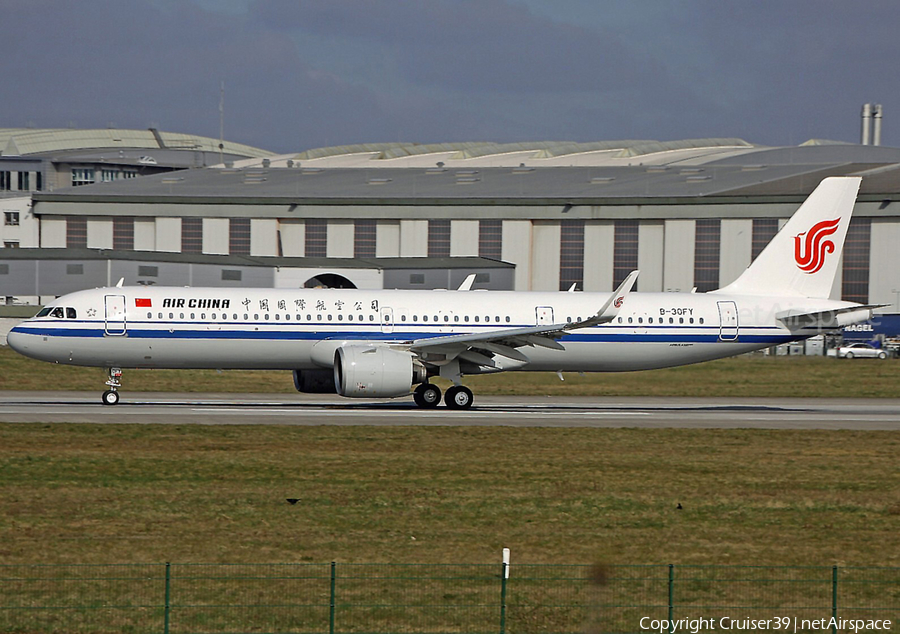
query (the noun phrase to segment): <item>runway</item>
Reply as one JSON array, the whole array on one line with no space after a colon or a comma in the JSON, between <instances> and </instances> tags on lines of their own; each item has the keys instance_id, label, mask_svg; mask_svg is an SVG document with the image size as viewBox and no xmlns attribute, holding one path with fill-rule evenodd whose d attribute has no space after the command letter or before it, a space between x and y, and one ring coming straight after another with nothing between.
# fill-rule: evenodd
<instances>
[{"instance_id":1,"label":"runway","mask_svg":"<svg viewBox=\"0 0 900 634\"><path fill-rule=\"evenodd\" d=\"M65 423L198 425L264 425L469 426L639 428L792 429L900 430L900 399L785 399L554 397L477 396L475 407L466 411L450 410L443 406L430 410L417 409L409 398L384 401L356 401L328 395L280 394L202 394L122 392L122 402L116 406L102 406L99 393L79 392L0 392L0 423Z\"/></svg>"}]
</instances>

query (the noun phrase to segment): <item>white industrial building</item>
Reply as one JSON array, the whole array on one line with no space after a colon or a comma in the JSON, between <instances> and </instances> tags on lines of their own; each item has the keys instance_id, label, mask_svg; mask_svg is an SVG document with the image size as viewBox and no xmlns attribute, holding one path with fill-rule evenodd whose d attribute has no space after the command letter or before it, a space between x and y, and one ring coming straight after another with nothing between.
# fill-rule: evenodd
<instances>
[{"instance_id":1,"label":"white industrial building","mask_svg":"<svg viewBox=\"0 0 900 634\"><path fill-rule=\"evenodd\" d=\"M794 147L759 147L738 139L702 139L672 142L634 141L583 143L532 143L378 144L311 150L296 155L229 157L214 166L31 192L32 236L19 245L24 248L113 250L117 252L169 253L254 258L286 258L299 269L312 262L323 270L362 259L374 265L386 257L410 279L391 278L390 286L409 288L432 286L421 273L398 264L398 258L443 259L448 269L471 267L494 260L514 266L511 285L520 290L611 290L631 269L640 268L639 291L713 289L734 280L823 178L834 175L864 176L834 296L865 303L900 304L900 148L813 141Z\"/></svg>"}]
</instances>

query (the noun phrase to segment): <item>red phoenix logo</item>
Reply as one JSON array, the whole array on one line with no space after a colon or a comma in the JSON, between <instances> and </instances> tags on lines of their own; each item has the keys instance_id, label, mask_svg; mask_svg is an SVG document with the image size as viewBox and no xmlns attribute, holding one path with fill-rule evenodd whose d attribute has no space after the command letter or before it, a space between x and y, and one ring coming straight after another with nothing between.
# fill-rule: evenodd
<instances>
[{"instance_id":1,"label":"red phoenix logo","mask_svg":"<svg viewBox=\"0 0 900 634\"><path fill-rule=\"evenodd\" d=\"M794 237L795 255L795 260L799 268L806 273L811 274L815 273L821 269L825 261L825 253L834 253L835 245L831 240L825 240L826 237L832 235L837 231L841 218L827 220L817 223L807 232L803 232Z\"/></svg>"},{"instance_id":2,"label":"red phoenix logo","mask_svg":"<svg viewBox=\"0 0 900 634\"><path fill-rule=\"evenodd\" d=\"M619 297L615 300L614 304L615 308L620 308L622 305L624 301L624 297Z\"/></svg>"}]
</instances>

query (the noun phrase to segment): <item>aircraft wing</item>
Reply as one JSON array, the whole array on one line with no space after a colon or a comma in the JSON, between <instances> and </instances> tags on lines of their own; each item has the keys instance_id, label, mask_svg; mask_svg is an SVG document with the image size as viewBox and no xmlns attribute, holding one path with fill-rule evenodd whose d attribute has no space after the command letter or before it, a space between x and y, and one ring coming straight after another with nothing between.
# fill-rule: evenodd
<instances>
[{"instance_id":1,"label":"aircraft wing","mask_svg":"<svg viewBox=\"0 0 900 634\"><path fill-rule=\"evenodd\" d=\"M427 338L406 342L405 347L427 362L430 358L439 357L442 363L458 358L490 367L497 367L492 357L499 355L524 364L529 362L528 357L517 348L532 346L561 350L566 350L557 340L570 331L605 324L614 320L638 276L639 271L632 271L593 317L579 321L555 324L545 324L522 328L500 329L483 332Z\"/></svg>"}]
</instances>

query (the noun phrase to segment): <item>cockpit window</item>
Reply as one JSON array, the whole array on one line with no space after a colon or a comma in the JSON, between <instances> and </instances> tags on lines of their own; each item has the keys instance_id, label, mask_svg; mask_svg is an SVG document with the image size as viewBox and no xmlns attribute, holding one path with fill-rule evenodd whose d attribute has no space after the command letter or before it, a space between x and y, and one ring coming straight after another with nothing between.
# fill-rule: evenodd
<instances>
[{"instance_id":1,"label":"cockpit window","mask_svg":"<svg viewBox=\"0 0 900 634\"><path fill-rule=\"evenodd\" d=\"M61 307L56 307L51 310L50 316L55 318L59 318L61 319L65 317L63 308Z\"/></svg>"},{"instance_id":2,"label":"cockpit window","mask_svg":"<svg viewBox=\"0 0 900 634\"><path fill-rule=\"evenodd\" d=\"M43 307L35 317L37 318L44 317L48 315L52 309L52 307Z\"/></svg>"},{"instance_id":3,"label":"cockpit window","mask_svg":"<svg viewBox=\"0 0 900 634\"><path fill-rule=\"evenodd\" d=\"M66 315L67 319L75 319L77 318L76 311L75 309L71 307L67 307L66 310Z\"/></svg>"}]
</instances>

